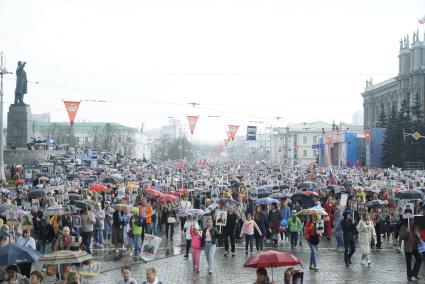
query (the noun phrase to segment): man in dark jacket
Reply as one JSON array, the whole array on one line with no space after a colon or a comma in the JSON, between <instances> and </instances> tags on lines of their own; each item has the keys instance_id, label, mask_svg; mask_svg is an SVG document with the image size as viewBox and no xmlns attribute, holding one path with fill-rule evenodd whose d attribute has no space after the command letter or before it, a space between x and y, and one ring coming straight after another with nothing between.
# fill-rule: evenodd
<instances>
[{"instance_id":1,"label":"man in dark jacket","mask_svg":"<svg viewBox=\"0 0 425 284\"><path fill-rule=\"evenodd\" d=\"M236 256L235 255L235 232L238 220L238 217L234 210L233 206L230 206L230 207L227 214L227 220L226 225L224 228L224 238L225 252L224 256L227 256L229 252L229 238L230 238L232 257Z\"/></svg>"},{"instance_id":2,"label":"man in dark jacket","mask_svg":"<svg viewBox=\"0 0 425 284\"><path fill-rule=\"evenodd\" d=\"M352 220L348 217L349 215L349 211L345 211L343 214L343 219L341 222L341 227L343 232L344 250L344 258L346 266L348 268L351 263L351 258L355 251L355 245L354 241L356 232L356 228L355 225Z\"/></svg>"}]
</instances>

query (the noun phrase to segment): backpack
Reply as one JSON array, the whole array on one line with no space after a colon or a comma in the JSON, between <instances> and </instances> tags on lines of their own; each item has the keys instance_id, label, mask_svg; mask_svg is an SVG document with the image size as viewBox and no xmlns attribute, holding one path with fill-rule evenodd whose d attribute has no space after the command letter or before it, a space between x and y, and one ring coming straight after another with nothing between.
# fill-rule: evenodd
<instances>
[{"instance_id":1,"label":"backpack","mask_svg":"<svg viewBox=\"0 0 425 284\"><path fill-rule=\"evenodd\" d=\"M137 216L135 220L135 224L140 227L143 226L143 217L139 216Z\"/></svg>"}]
</instances>

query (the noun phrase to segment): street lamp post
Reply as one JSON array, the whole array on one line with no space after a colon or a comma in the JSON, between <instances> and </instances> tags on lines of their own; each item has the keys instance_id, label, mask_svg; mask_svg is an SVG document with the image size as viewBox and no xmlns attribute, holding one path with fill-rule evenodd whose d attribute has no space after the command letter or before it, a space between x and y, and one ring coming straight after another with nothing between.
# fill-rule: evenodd
<instances>
[{"instance_id":1,"label":"street lamp post","mask_svg":"<svg viewBox=\"0 0 425 284\"><path fill-rule=\"evenodd\" d=\"M2 183L6 181L4 167L4 159L3 156L4 146L3 127L3 75L11 73L6 70L6 69L4 65L4 61L3 52L1 52L0 55L0 78L1 76L0 83L0 182L3 182Z\"/></svg>"}]
</instances>

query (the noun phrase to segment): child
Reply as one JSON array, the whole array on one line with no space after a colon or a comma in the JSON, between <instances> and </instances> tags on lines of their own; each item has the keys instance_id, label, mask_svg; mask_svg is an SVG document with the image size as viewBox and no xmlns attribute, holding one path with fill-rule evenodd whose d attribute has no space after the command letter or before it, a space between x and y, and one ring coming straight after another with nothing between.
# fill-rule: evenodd
<instances>
[{"instance_id":1,"label":"child","mask_svg":"<svg viewBox=\"0 0 425 284\"><path fill-rule=\"evenodd\" d=\"M147 280L142 282L142 284L162 284L162 281L158 280L158 278L156 276L156 272L155 268L151 267L146 269L146 278Z\"/></svg>"},{"instance_id":2,"label":"child","mask_svg":"<svg viewBox=\"0 0 425 284\"><path fill-rule=\"evenodd\" d=\"M192 238L191 242L192 252L193 268L196 273L199 273L200 265L200 260L201 244L201 240L202 240L201 236L199 232L195 227L196 226L191 226L190 229L191 238Z\"/></svg>"},{"instance_id":3,"label":"child","mask_svg":"<svg viewBox=\"0 0 425 284\"><path fill-rule=\"evenodd\" d=\"M116 284L137 284L137 281L133 278L131 278L131 271L130 266L123 266L121 270L123 278L124 279L119 280Z\"/></svg>"},{"instance_id":4,"label":"child","mask_svg":"<svg viewBox=\"0 0 425 284\"><path fill-rule=\"evenodd\" d=\"M187 218L184 224L184 230L186 242L186 253L183 257L188 258L189 251L191 246L191 234L190 229L192 225L195 226L196 229L199 230L199 226L197 222L194 220L193 220L192 216L187 216Z\"/></svg>"},{"instance_id":5,"label":"child","mask_svg":"<svg viewBox=\"0 0 425 284\"><path fill-rule=\"evenodd\" d=\"M246 243L245 245L246 251L246 255L248 255L248 245L250 246L250 250L251 256L253 253L253 248L254 232L254 228L255 228L260 236L261 238L262 234L261 231L255 221L251 219L251 214L248 213L245 221L243 224L240 235L240 239L244 234Z\"/></svg>"}]
</instances>

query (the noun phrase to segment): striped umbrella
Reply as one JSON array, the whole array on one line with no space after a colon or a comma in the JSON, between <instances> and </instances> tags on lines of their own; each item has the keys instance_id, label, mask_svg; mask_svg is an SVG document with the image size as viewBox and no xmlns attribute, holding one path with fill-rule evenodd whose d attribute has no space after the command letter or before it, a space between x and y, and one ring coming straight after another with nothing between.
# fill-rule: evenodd
<instances>
[{"instance_id":1,"label":"striped umbrella","mask_svg":"<svg viewBox=\"0 0 425 284\"><path fill-rule=\"evenodd\" d=\"M89 254L85 251L84 251L59 250L61 251L56 251L46 255L41 256L38 260L38 264L39 263L43 265L63 264L76 263L81 263L85 261L93 259L92 255Z\"/></svg>"}]
</instances>

